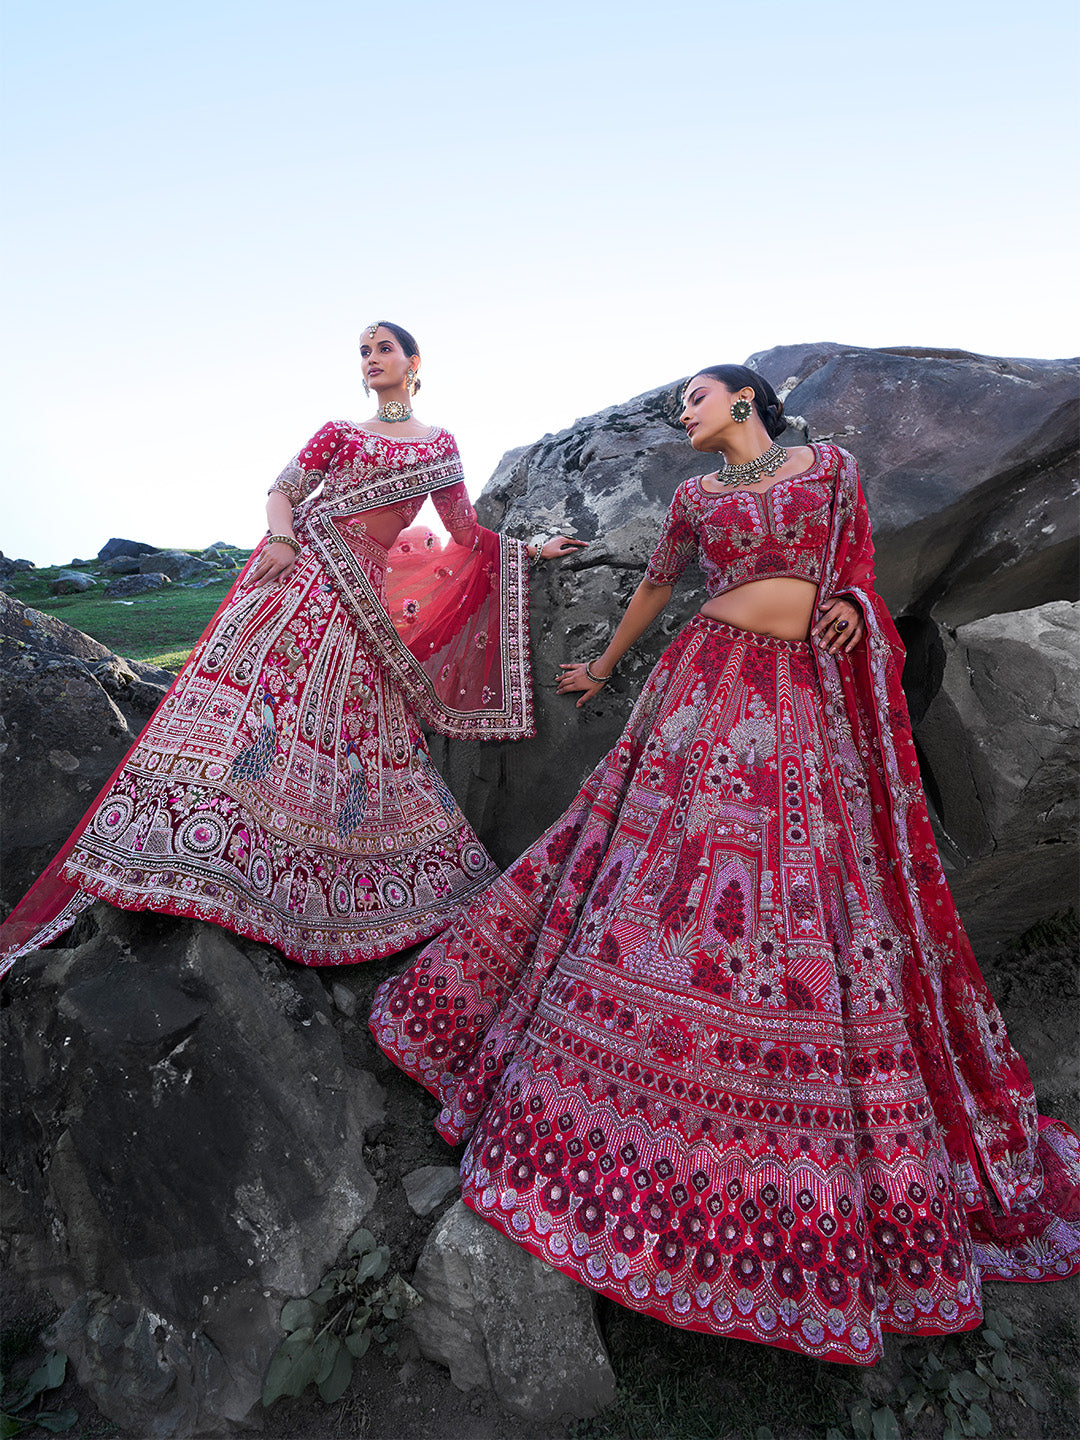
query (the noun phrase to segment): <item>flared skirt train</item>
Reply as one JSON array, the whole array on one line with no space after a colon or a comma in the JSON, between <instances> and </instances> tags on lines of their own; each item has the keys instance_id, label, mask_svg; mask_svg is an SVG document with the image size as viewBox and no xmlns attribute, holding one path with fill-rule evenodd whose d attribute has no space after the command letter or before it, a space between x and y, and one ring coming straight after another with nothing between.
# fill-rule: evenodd
<instances>
[{"instance_id":1,"label":"flared skirt train","mask_svg":"<svg viewBox=\"0 0 1080 1440\"><path fill-rule=\"evenodd\" d=\"M314 555L306 550L286 584L263 588L241 582L219 611L140 739L63 856L56 884L78 887L52 928L65 929L79 909L98 897L123 908L208 920L275 947L308 966L351 963L395 953L437 934L498 872L433 765L415 714L368 639L356 626ZM28 949L52 937L43 931L29 936ZM33 890L20 908L33 918Z\"/></svg>"},{"instance_id":2,"label":"flared skirt train","mask_svg":"<svg viewBox=\"0 0 1080 1440\"><path fill-rule=\"evenodd\" d=\"M698 616L673 642L653 672L622 736L557 823L376 998L371 1027L383 1050L441 1100L438 1128L449 1141L470 1140L462 1168L464 1201L520 1244L597 1291L675 1325L784 1346L830 1360L870 1364L881 1354L881 1332L954 1333L979 1323L981 1269L960 1187L906 1021L904 976L913 954L891 886L891 856L867 848L848 818L867 798L843 791L851 772L831 754L811 647L752 635ZM1065 1170L1077 1171L1076 1141L1062 1126L1039 1147L1045 1182L1072 1205L1067 1223L1024 1242L1030 1278L1069 1272L1080 1213Z\"/></svg>"}]
</instances>

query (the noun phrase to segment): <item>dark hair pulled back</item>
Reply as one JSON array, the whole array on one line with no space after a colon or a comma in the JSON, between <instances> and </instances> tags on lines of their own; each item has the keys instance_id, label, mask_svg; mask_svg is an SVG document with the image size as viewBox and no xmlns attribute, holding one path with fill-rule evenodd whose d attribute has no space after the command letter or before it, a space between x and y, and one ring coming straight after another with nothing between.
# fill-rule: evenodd
<instances>
[{"instance_id":1,"label":"dark hair pulled back","mask_svg":"<svg viewBox=\"0 0 1080 1440\"><path fill-rule=\"evenodd\" d=\"M392 322L381 320L376 323L376 328L386 328L392 333L407 357L419 357L420 353L418 345L412 334L402 327ZM420 391L421 383L418 377L413 384L414 393Z\"/></svg>"},{"instance_id":2,"label":"dark hair pulled back","mask_svg":"<svg viewBox=\"0 0 1080 1440\"><path fill-rule=\"evenodd\" d=\"M769 382L748 367L739 365L715 365L696 371L695 375L707 376L718 380L734 393L746 388L752 388L754 393L754 405L758 416L770 437L776 440L786 427L782 404Z\"/></svg>"}]
</instances>

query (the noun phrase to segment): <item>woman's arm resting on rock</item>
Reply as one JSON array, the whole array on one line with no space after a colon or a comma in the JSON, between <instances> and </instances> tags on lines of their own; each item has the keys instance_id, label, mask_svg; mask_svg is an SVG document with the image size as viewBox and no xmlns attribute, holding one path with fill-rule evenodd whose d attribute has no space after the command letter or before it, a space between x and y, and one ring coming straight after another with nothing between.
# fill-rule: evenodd
<instances>
[{"instance_id":1,"label":"woman's arm resting on rock","mask_svg":"<svg viewBox=\"0 0 1080 1440\"><path fill-rule=\"evenodd\" d=\"M595 675L609 676L617 663L645 632L667 605L672 593L671 585L658 586L644 579L635 592L608 645L600 656L588 662ZM583 696L577 703L578 709L604 687L587 676L584 662L560 664L562 672L558 685L558 693L565 694L581 691Z\"/></svg>"}]
</instances>

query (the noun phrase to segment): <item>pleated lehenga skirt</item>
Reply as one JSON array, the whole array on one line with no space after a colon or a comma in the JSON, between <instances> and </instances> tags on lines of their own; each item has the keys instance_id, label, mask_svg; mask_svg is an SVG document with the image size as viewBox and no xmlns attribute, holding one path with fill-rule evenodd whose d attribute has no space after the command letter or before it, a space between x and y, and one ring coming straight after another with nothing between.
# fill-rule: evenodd
<instances>
[{"instance_id":1,"label":"pleated lehenga skirt","mask_svg":"<svg viewBox=\"0 0 1080 1440\"><path fill-rule=\"evenodd\" d=\"M42 944L96 898L126 908L208 920L275 947L308 966L353 963L397 952L434 935L498 872L432 764L415 712L369 637L358 628L316 556L306 548L286 584L259 587L242 578L218 612L133 750L52 868L74 897L51 926L33 931L33 889L27 897L26 949ZM387 551L357 532L350 540L377 596L382 593Z\"/></svg>"},{"instance_id":2,"label":"pleated lehenga skirt","mask_svg":"<svg viewBox=\"0 0 1080 1440\"><path fill-rule=\"evenodd\" d=\"M438 1129L450 1141L468 1138L462 1193L471 1208L543 1259L607 1296L672 1324L784 1346L832 1360L871 1364L880 1354L882 1330L926 1335L971 1329L981 1315L980 1280L965 1210L906 1026L900 977L912 953L900 919L889 910L889 855L863 853L847 815L867 795L845 795L823 723L823 700L810 645L758 636L698 616L678 635L653 672L622 736L557 823L377 997L371 1025L385 1051L442 1101Z\"/></svg>"}]
</instances>

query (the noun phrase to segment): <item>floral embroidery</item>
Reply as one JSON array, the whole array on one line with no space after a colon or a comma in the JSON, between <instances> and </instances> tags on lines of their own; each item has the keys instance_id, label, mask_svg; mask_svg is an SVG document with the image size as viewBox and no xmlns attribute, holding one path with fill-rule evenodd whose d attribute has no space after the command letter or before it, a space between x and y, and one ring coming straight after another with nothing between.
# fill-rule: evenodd
<instances>
[{"instance_id":1,"label":"floral embroidery","mask_svg":"<svg viewBox=\"0 0 1080 1440\"><path fill-rule=\"evenodd\" d=\"M821 446L819 498L836 483L836 524L818 540L822 585L852 594L866 614L870 641L857 662L822 659L806 644L753 636L698 616L674 640L649 678L623 735L556 824L464 911L447 934L377 993L371 1024L382 1048L439 1099L438 1129L452 1144L468 1139L461 1194L472 1209L557 1268L628 1306L677 1324L865 1365L881 1355L882 1333L950 1334L978 1323L982 1274L1036 1279L1080 1268L1080 1143L1056 1122L1039 1132L1029 1084L967 951L933 850L908 729L878 725L902 700L892 625L873 593L869 534L852 462L833 446ZM452 1066L406 1023L434 995L451 997L475 1025ZM818 503L799 513L794 481L772 506L806 534L821 522ZM976 1149L998 1193L990 1199L970 1158Z\"/></svg>"}]
</instances>

